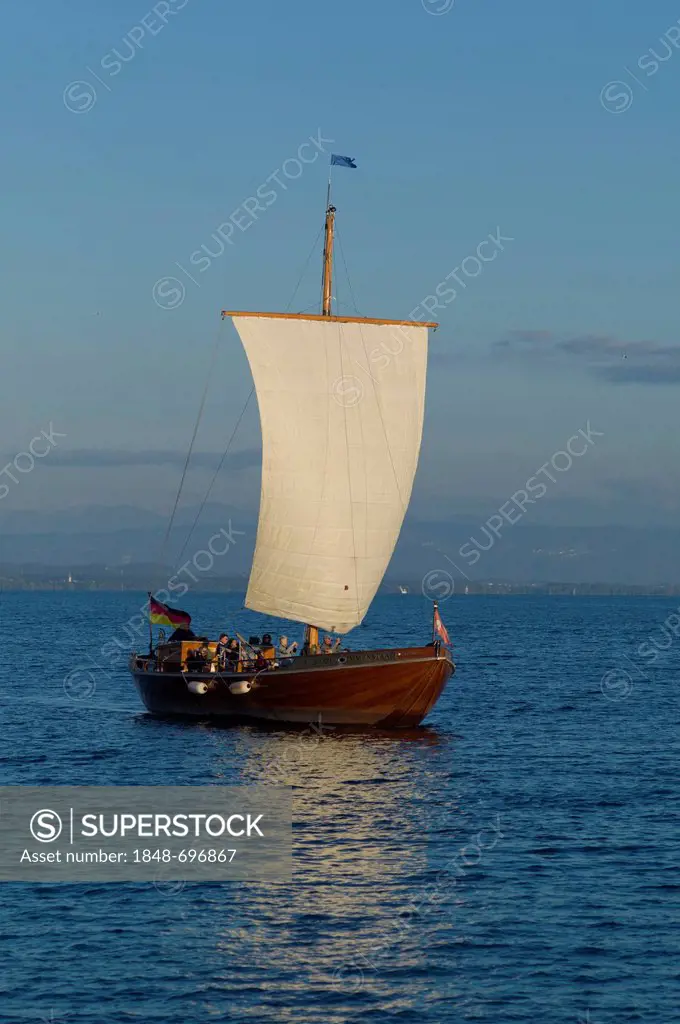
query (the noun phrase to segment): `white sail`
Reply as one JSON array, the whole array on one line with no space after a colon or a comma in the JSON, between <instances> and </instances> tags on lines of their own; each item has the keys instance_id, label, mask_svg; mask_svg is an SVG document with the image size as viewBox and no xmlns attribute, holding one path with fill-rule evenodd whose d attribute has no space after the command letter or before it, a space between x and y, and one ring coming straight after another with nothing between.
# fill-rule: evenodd
<instances>
[{"instance_id":1,"label":"white sail","mask_svg":"<svg viewBox=\"0 0 680 1024\"><path fill-rule=\"evenodd\" d=\"M257 541L245 605L253 610L310 624L341 634L362 622L392 556L410 498L422 437L427 355L427 328L414 324L383 324L269 316L233 316L251 367L259 404L263 444L262 486Z\"/></svg>"}]
</instances>

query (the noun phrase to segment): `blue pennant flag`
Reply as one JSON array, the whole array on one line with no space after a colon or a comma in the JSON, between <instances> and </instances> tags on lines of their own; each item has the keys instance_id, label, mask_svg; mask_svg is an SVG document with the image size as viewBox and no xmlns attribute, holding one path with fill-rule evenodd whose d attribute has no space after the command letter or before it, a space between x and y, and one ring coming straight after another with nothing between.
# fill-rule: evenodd
<instances>
[{"instance_id":1,"label":"blue pennant flag","mask_svg":"<svg viewBox=\"0 0 680 1024\"><path fill-rule=\"evenodd\" d=\"M350 158L350 157L332 154L331 159L331 166L340 166L357 169L357 165L354 158Z\"/></svg>"}]
</instances>

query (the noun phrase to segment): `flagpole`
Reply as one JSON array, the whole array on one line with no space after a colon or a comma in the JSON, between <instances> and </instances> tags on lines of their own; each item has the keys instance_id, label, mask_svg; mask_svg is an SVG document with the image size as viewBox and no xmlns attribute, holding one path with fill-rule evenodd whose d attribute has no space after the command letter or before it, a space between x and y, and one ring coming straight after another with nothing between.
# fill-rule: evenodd
<instances>
[{"instance_id":1,"label":"flagpole","mask_svg":"<svg viewBox=\"0 0 680 1024\"><path fill-rule=\"evenodd\" d=\"M150 657L153 653L153 638L151 616L151 612L150 605L152 596L151 592L148 592L148 596L149 600L148 605L148 613L149 635L149 651Z\"/></svg>"},{"instance_id":2,"label":"flagpole","mask_svg":"<svg viewBox=\"0 0 680 1024\"><path fill-rule=\"evenodd\" d=\"M332 316L332 286L333 264L334 227L335 209L331 204L332 160L331 156L331 165L329 169L329 178L327 194L327 204L325 216L325 233L323 263L322 302L322 316Z\"/></svg>"},{"instance_id":3,"label":"flagpole","mask_svg":"<svg viewBox=\"0 0 680 1024\"><path fill-rule=\"evenodd\" d=\"M322 289L322 313L327 316L331 311L326 309L326 305L327 277L332 270L332 265L329 269L327 253L328 243L328 221L329 211L331 204L332 182L332 169L333 165L331 156L331 161L329 167L329 174L325 212L325 232Z\"/></svg>"},{"instance_id":4,"label":"flagpole","mask_svg":"<svg viewBox=\"0 0 680 1024\"><path fill-rule=\"evenodd\" d=\"M437 643L436 642L436 619L438 608L438 604L435 600L433 603L433 623L432 628L433 644Z\"/></svg>"}]
</instances>

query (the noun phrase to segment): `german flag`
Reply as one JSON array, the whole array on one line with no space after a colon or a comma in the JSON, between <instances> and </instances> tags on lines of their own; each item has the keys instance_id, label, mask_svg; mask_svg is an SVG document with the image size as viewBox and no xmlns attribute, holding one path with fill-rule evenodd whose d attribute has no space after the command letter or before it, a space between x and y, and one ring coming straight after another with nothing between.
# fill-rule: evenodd
<instances>
[{"instance_id":1,"label":"german flag","mask_svg":"<svg viewBox=\"0 0 680 1024\"><path fill-rule=\"evenodd\" d=\"M159 626L175 627L182 626L189 626L191 622L191 616L186 612L172 608L156 600L149 593L149 617L151 624Z\"/></svg>"}]
</instances>

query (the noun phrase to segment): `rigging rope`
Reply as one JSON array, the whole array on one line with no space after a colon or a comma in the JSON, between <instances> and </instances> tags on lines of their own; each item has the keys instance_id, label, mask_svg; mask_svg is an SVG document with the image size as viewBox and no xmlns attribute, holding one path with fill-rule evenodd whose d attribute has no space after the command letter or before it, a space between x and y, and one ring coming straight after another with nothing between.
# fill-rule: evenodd
<instances>
[{"instance_id":1,"label":"rigging rope","mask_svg":"<svg viewBox=\"0 0 680 1024\"><path fill-rule=\"evenodd\" d=\"M324 229L323 225L318 233L304 265L296 286L286 309L286 312L289 312L304 276L305 275L313 254L315 250L321 234Z\"/></svg>"},{"instance_id":2,"label":"rigging rope","mask_svg":"<svg viewBox=\"0 0 680 1024\"><path fill-rule=\"evenodd\" d=\"M217 356L220 340L220 332L218 329L212 352L208 374L192 435L183 470L172 511L159 553L158 560L159 567L163 566L163 561L184 485L195 442L201 422Z\"/></svg>"},{"instance_id":3,"label":"rigging rope","mask_svg":"<svg viewBox=\"0 0 680 1024\"><path fill-rule=\"evenodd\" d=\"M176 562L180 561L192 537L204 508L210 496L212 489L223 466L241 422L255 390L253 385L239 416L225 449L223 453L201 504L182 548Z\"/></svg>"}]
</instances>

